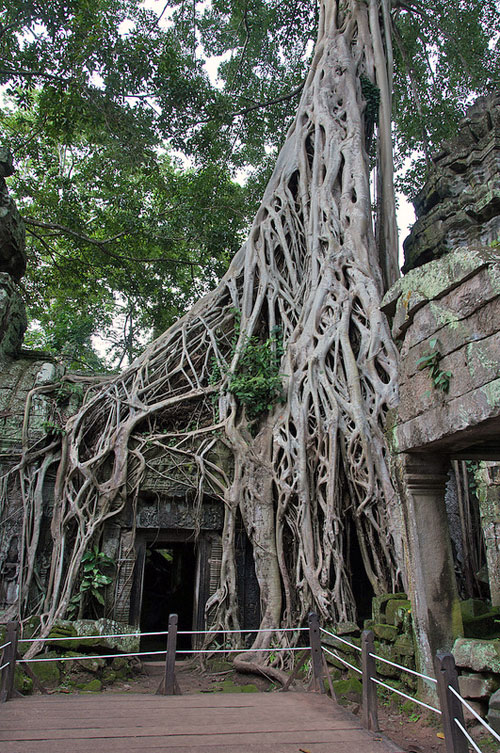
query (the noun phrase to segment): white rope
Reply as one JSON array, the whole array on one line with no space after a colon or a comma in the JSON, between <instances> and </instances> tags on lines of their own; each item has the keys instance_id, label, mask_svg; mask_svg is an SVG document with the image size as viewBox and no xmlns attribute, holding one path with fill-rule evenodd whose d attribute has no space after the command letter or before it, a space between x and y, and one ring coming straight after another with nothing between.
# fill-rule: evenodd
<instances>
[{"instance_id":1,"label":"white rope","mask_svg":"<svg viewBox=\"0 0 500 753\"><path fill-rule=\"evenodd\" d=\"M10 641L6 643L1 646L0 647L0 651L13 644Z\"/></svg>"},{"instance_id":2,"label":"white rope","mask_svg":"<svg viewBox=\"0 0 500 753\"><path fill-rule=\"evenodd\" d=\"M82 636L52 637L43 638L37 637L29 639L22 639L17 642L22 643L26 643L64 641L107 639L120 638L157 636L168 635L168 630L165 631L123 634L99 635ZM310 630L306 627L299 627L297 628L281 628L226 630L222 629L218 630L178 631L177 635L199 635L245 633L287 632L300 632Z\"/></svg>"},{"instance_id":3,"label":"white rope","mask_svg":"<svg viewBox=\"0 0 500 753\"><path fill-rule=\"evenodd\" d=\"M470 743L477 753L483 753L481 750L463 726L459 721L458 719L454 718L455 722L469 742Z\"/></svg>"},{"instance_id":4,"label":"white rope","mask_svg":"<svg viewBox=\"0 0 500 753\"><path fill-rule=\"evenodd\" d=\"M361 648L350 642L328 631L323 628L320 628L321 632L322 632L332 637L359 652L363 651L362 650Z\"/></svg>"},{"instance_id":5,"label":"white rope","mask_svg":"<svg viewBox=\"0 0 500 753\"><path fill-rule=\"evenodd\" d=\"M1 671L7 667L9 666L9 662L8 662L4 664L0 667L0 671Z\"/></svg>"},{"instance_id":6,"label":"white rope","mask_svg":"<svg viewBox=\"0 0 500 753\"><path fill-rule=\"evenodd\" d=\"M22 643L50 642L59 641L76 641L102 639L117 638L140 637L143 635L166 635L168 631L164 633L145 633L143 634L139 633L125 634L103 635L78 636L56 637L47 637L45 638L37 637L29 639L22 639L17 642Z\"/></svg>"},{"instance_id":7,"label":"white rope","mask_svg":"<svg viewBox=\"0 0 500 753\"><path fill-rule=\"evenodd\" d=\"M26 663L38 662L57 661L86 661L96 659L132 657L155 655L166 655L167 651L164 650L160 651L150 651L134 653L123 653L108 655L94 655L71 657L54 657L26 659L19 660ZM299 651L310 650L310 646L292 648L288 647L265 648L247 649L237 648L239 649L204 649L190 650L176 649L176 654L221 653L245 653L264 652L273 653L279 651Z\"/></svg>"},{"instance_id":8,"label":"white rope","mask_svg":"<svg viewBox=\"0 0 500 753\"><path fill-rule=\"evenodd\" d=\"M500 737L490 726L473 708L450 684L448 688L460 701L474 716L487 730L493 737L500 741Z\"/></svg>"},{"instance_id":9,"label":"white rope","mask_svg":"<svg viewBox=\"0 0 500 753\"><path fill-rule=\"evenodd\" d=\"M373 677L369 678L375 683L413 702L434 712L440 715L443 713L438 709L423 702L416 698L406 694L379 680Z\"/></svg>"},{"instance_id":10,"label":"white rope","mask_svg":"<svg viewBox=\"0 0 500 753\"><path fill-rule=\"evenodd\" d=\"M310 630L306 627L298 627L296 628L277 628L255 629L232 629L228 630L224 629L200 630L196 631L178 631L177 635L182 635L219 634L251 633L283 632L300 632Z\"/></svg>"},{"instance_id":11,"label":"white rope","mask_svg":"<svg viewBox=\"0 0 500 753\"><path fill-rule=\"evenodd\" d=\"M408 668L372 653L370 653L369 656L374 657L373 658L399 669L433 683L437 684L437 680L429 676L420 673L414 670Z\"/></svg>"},{"instance_id":12,"label":"white rope","mask_svg":"<svg viewBox=\"0 0 500 753\"><path fill-rule=\"evenodd\" d=\"M322 647L324 651L337 659L345 665L359 674L362 674L362 671L339 656L325 647Z\"/></svg>"},{"instance_id":13,"label":"white rope","mask_svg":"<svg viewBox=\"0 0 500 753\"><path fill-rule=\"evenodd\" d=\"M153 651L134 653L124 653L105 655L93 655L70 657L57 657L39 658L27 659L21 658L19 661L26 663L54 661L86 661L96 659L131 657L154 655L166 655L167 651L163 650L164 651Z\"/></svg>"},{"instance_id":14,"label":"white rope","mask_svg":"<svg viewBox=\"0 0 500 753\"><path fill-rule=\"evenodd\" d=\"M189 650L177 649L177 653L182 654L197 654L228 653L251 654L255 652L265 652L272 653L282 651L299 651L310 650L311 646L303 646L301 647L282 647L260 648L251 649L253 648L221 649L198 649Z\"/></svg>"}]
</instances>

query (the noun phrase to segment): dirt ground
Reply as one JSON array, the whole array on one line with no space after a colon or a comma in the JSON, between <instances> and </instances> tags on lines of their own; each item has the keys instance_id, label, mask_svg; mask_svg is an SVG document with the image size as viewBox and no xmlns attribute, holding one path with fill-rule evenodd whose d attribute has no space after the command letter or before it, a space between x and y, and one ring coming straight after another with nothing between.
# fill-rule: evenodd
<instances>
[{"instance_id":1,"label":"dirt ground","mask_svg":"<svg viewBox=\"0 0 500 753\"><path fill-rule=\"evenodd\" d=\"M430 713L415 713L409 716L396 703L391 706L379 704L379 715L380 731L387 737L391 739L407 753L445 753L445 746L437 717ZM177 662L176 667L176 677L183 694L237 692L272 692L278 690L275 685L263 677L235 673L227 662L221 662L220 666L203 671L189 662ZM134 692L155 693L159 686L163 676L163 664L156 662L144 662L142 668L129 680L109 687L102 692L125 692L129 690ZM479 740L479 729L475 728L470 732L478 741L486 753L495 753L496 747L483 740ZM359 705L351 704L346 707L354 713L359 713ZM306 685L300 684L294 687L304 690Z\"/></svg>"}]
</instances>

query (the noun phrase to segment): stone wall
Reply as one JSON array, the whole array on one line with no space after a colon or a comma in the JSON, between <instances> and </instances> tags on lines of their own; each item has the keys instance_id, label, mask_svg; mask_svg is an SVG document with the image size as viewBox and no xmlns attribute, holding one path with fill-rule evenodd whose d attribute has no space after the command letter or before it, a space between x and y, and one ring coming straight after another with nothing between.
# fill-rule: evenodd
<instances>
[{"instance_id":1,"label":"stone wall","mask_svg":"<svg viewBox=\"0 0 500 753\"><path fill-rule=\"evenodd\" d=\"M374 598L372 604L372 619L364 621L364 629L372 630L375 637L375 655L394 663L390 664L376 660L377 676L388 685L411 696L422 698L432 694L434 685L392 665L397 664L411 670L416 670L418 652L410 602L405 593L383 595ZM486 718L496 731L500 731L500 637L493 639L459 638L452 647L459 675L459 686L461 694L481 717ZM334 689L342 701L361 703L361 686L359 674L325 651L325 657L331 668ZM461 603L461 608L464 622L472 632L480 619L498 620L498 632L500 636L500 609L491 613L483 602L471 599ZM328 648L356 668L361 669L360 651L322 633L322 642ZM332 627L330 631L357 647L361 646L361 629L354 623L341 623ZM417 705L379 688L379 695L400 702L408 713L423 711ZM472 714L464 709L467 723L473 725L476 721Z\"/></svg>"},{"instance_id":2,"label":"stone wall","mask_svg":"<svg viewBox=\"0 0 500 753\"><path fill-rule=\"evenodd\" d=\"M482 441L497 438L500 421L500 366L498 356L500 349L500 252L493 248L470 248L456 251L410 272L393 286L383 299L382 308L392 321L392 333L400 351L400 402L392 421L390 437L393 449L396 453L427 448L439 440L442 449L448 437L450 448L456 448L459 432L460 442L466 443L472 429L482 424ZM432 353L437 353L439 371L449 374L447 389L443 389L433 381L429 367L423 368L421 359Z\"/></svg>"},{"instance_id":3,"label":"stone wall","mask_svg":"<svg viewBox=\"0 0 500 753\"><path fill-rule=\"evenodd\" d=\"M405 256L404 273L457 248L475 245L483 246L500 239L500 94L477 99L460 124L457 135L453 140L443 143L440 152L432 157L433 169L424 187L417 196L414 202L417 220L404 244Z\"/></svg>"}]
</instances>

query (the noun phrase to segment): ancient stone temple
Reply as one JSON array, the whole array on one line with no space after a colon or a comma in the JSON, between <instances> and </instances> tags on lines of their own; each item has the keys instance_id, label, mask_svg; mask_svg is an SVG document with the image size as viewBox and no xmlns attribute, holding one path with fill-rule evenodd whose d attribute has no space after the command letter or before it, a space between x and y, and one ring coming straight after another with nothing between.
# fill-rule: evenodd
<instances>
[{"instance_id":1,"label":"ancient stone temple","mask_svg":"<svg viewBox=\"0 0 500 753\"><path fill-rule=\"evenodd\" d=\"M24 227L15 204L9 195L5 180L13 171L12 159L7 150L0 150L0 474L3 478L0 492L0 617L2 621L17 614L19 571L23 537L29 538L36 529L39 543L36 561L36 591L21 596L28 612L37 610L47 577L51 547L50 529L58 454L48 454L43 473L36 478L27 477L19 466L23 447L46 448L57 435L58 427L77 410L81 397L76 390L66 390L60 381L67 371L64 363L45 353L22 349L22 343L27 324L24 306L17 284L25 271L26 257ZM105 590L105 616L137 627L146 632L166 630L169 612L178 612L181 629L200 629L205 627L205 604L218 585L221 562L222 502L205 495L195 501L192 490L196 488L195 468L189 477L167 466L160 455L148 467L137 501L126 505L122 513L107 524L102 549L115 563L113 584ZM249 543L242 525L237 537L238 582L242 624L251 627L259 625L259 592ZM25 509L22 484L37 484L36 509ZM5 474L16 467L17 471L6 482ZM54 383L61 386L54 394Z\"/></svg>"},{"instance_id":2,"label":"ancient stone temple","mask_svg":"<svg viewBox=\"0 0 500 753\"><path fill-rule=\"evenodd\" d=\"M400 404L390 421L388 433L399 474L405 510L411 598L423 669L432 670L433 655L438 648L451 648L455 639L464 634L456 578L457 550L450 535L450 517L445 500L451 463L461 461L500 460L500 191L500 97L479 100L461 123L457 139L446 145L434 159L434 171L415 201L418 220L405 244L405 275L387 292L382 306L392 323L392 334L400 349ZM500 518L496 493L498 474L489 467L481 512L488 557L486 578L493 604L498 604L498 538Z\"/></svg>"}]
</instances>

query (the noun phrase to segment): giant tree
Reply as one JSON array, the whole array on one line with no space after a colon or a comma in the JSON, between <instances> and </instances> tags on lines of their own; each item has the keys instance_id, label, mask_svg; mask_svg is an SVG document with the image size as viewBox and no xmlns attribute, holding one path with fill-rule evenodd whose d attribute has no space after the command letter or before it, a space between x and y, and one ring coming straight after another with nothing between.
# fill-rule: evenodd
<instances>
[{"instance_id":1,"label":"giant tree","mask_svg":"<svg viewBox=\"0 0 500 753\"><path fill-rule=\"evenodd\" d=\"M261 597L262 627L296 625L312 606L330 621L355 617L347 546L349 526L355 530L367 575L376 593L394 589L404 578L400 509L391 478L383 433L386 412L397 399L397 354L378 304L384 287L396 274L391 116L393 23L399 15L426 14L424 4L368 0L321 1L316 45L295 118L288 130L249 234L218 286L154 342L123 373L89 389L82 409L68 422L62 444L56 482L50 579L42 608L47 626L66 613L84 551L99 538L105 521L136 500L149 461L160 452L166 465L188 478L195 505L202 506L204 492L224 501L223 553L220 586L207 606L214 627L237 627L235 529L240 515L253 548ZM369 150L376 142L378 225L374 233ZM268 646L271 633L264 633L255 643ZM29 451L22 464L22 473L30 473ZM24 542L31 552L36 551L36 542Z\"/></svg>"}]
</instances>

